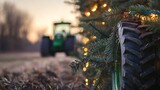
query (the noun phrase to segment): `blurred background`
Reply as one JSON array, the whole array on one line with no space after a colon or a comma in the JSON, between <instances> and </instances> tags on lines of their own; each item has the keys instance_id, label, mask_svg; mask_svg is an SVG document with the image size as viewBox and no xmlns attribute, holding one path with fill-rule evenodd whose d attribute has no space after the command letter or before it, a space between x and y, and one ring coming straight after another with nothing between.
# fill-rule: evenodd
<instances>
[{"instance_id":1,"label":"blurred background","mask_svg":"<svg viewBox=\"0 0 160 90\"><path fill-rule=\"evenodd\" d=\"M78 25L78 21L77 17L80 15L78 13L74 13L73 10L74 10L73 6L68 5L64 3L64 0L0 0L0 52L28 52L33 51L31 52L39 51L40 42L42 35L48 35L51 37L53 37L53 23L59 21L66 21L71 22L73 26L77 26ZM77 28L72 28L71 33L73 34L79 32L79 29Z\"/></svg>"}]
</instances>

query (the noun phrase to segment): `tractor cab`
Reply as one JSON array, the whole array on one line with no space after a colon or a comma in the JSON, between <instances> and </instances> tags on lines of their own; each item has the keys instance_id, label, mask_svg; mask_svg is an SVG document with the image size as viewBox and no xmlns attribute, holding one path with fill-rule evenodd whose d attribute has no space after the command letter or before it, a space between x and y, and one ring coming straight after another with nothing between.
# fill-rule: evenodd
<instances>
[{"instance_id":1,"label":"tractor cab","mask_svg":"<svg viewBox=\"0 0 160 90\"><path fill-rule=\"evenodd\" d=\"M54 35L56 38L57 33L58 34L64 35L63 36L65 39L67 35L70 35L70 29L71 23L67 22L62 22L58 23L54 23Z\"/></svg>"},{"instance_id":2,"label":"tractor cab","mask_svg":"<svg viewBox=\"0 0 160 90\"><path fill-rule=\"evenodd\" d=\"M66 38L66 37L70 35L70 24L72 23L66 22L61 22L57 23L54 23L54 42L52 42L52 44L54 47L55 49L56 47L56 51L63 51L64 49L64 45Z\"/></svg>"}]
</instances>

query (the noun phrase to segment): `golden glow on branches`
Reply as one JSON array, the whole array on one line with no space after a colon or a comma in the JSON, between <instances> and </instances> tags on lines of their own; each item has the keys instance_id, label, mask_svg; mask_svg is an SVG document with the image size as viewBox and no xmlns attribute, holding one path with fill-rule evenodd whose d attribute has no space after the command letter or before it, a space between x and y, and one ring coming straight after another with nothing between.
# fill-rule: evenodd
<instances>
[{"instance_id":1,"label":"golden glow on branches","mask_svg":"<svg viewBox=\"0 0 160 90\"><path fill-rule=\"evenodd\" d=\"M153 13L149 15L152 21L157 21L158 19L158 15L157 14L153 14Z\"/></svg>"},{"instance_id":2,"label":"golden glow on branches","mask_svg":"<svg viewBox=\"0 0 160 90\"><path fill-rule=\"evenodd\" d=\"M144 23L146 21L157 21L159 18L157 14L151 14L147 16L141 15L135 15L135 16L140 18L142 23Z\"/></svg>"},{"instance_id":3,"label":"golden glow on branches","mask_svg":"<svg viewBox=\"0 0 160 90\"><path fill-rule=\"evenodd\" d=\"M143 21L147 18L145 16L140 16L141 20Z\"/></svg>"}]
</instances>

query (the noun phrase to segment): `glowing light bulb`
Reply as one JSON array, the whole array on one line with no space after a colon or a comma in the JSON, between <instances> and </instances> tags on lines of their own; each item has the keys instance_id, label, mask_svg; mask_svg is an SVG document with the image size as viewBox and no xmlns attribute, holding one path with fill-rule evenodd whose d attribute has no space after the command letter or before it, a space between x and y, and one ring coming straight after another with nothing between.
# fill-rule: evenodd
<instances>
[{"instance_id":1,"label":"glowing light bulb","mask_svg":"<svg viewBox=\"0 0 160 90\"><path fill-rule=\"evenodd\" d=\"M105 25L107 23L103 22L102 21L102 25Z\"/></svg>"},{"instance_id":2,"label":"glowing light bulb","mask_svg":"<svg viewBox=\"0 0 160 90\"><path fill-rule=\"evenodd\" d=\"M86 77L85 82L88 83L88 79Z\"/></svg>"},{"instance_id":3,"label":"glowing light bulb","mask_svg":"<svg viewBox=\"0 0 160 90\"><path fill-rule=\"evenodd\" d=\"M151 17L154 18L159 15L154 14L150 14Z\"/></svg>"},{"instance_id":4,"label":"glowing light bulb","mask_svg":"<svg viewBox=\"0 0 160 90\"><path fill-rule=\"evenodd\" d=\"M93 35L93 39L96 39L98 37L94 36Z\"/></svg>"},{"instance_id":5,"label":"glowing light bulb","mask_svg":"<svg viewBox=\"0 0 160 90\"><path fill-rule=\"evenodd\" d=\"M88 38L84 38L83 41L84 44L86 44L90 41L89 40Z\"/></svg>"},{"instance_id":6,"label":"glowing light bulb","mask_svg":"<svg viewBox=\"0 0 160 90\"><path fill-rule=\"evenodd\" d=\"M89 67L89 62L87 62L86 65L86 67Z\"/></svg>"},{"instance_id":7,"label":"glowing light bulb","mask_svg":"<svg viewBox=\"0 0 160 90\"><path fill-rule=\"evenodd\" d=\"M111 8L108 8L108 12L111 12Z\"/></svg>"},{"instance_id":8,"label":"glowing light bulb","mask_svg":"<svg viewBox=\"0 0 160 90\"><path fill-rule=\"evenodd\" d=\"M92 12L95 12L97 10L98 6L96 3L91 9Z\"/></svg>"},{"instance_id":9,"label":"glowing light bulb","mask_svg":"<svg viewBox=\"0 0 160 90\"><path fill-rule=\"evenodd\" d=\"M88 83L86 83L86 86L88 86Z\"/></svg>"},{"instance_id":10,"label":"glowing light bulb","mask_svg":"<svg viewBox=\"0 0 160 90\"><path fill-rule=\"evenodd\" d=\"M152 14L154 13L150 14L151 20L154 21L158 20L158 15L156 14Z\"/></svg>"},{"instance_id":11,"label":"glowing light bulb","mask_svg":"<svg viewBox=\"0 0 160 90\"><path fill-rule=\"evenodd\" d=\"M101 6L105 7L107 6L107 5L106 3Z\"/></svg>"},{"instance_id":12,"label":"glowing light bulb","mask_svg":"<svg viewBox=\"0 0 160 90\"><path fill-rule=\"evenodd\" d=\"M86 14L84 15L88 17L92 14L91 13L87 11L83 14Z\"/></svg>"},{"instance_id":13,"label":"glowing light bulb","mask_svg":"<svg viewBox=\"0 0 160 90\"><path fill-rule=\"evenodd\" d=\"M93 84L97 83L96 82L96 80L93 80Z\"/></svg>"},{"instance_id":14,"label":"glowing light bulb","mask_svg":"<svg viewBox=\"0 0 160 90\"><path fill-rule=\"evenodd\" d=\"M83 67L83 68L84 73L87 69L86 67Z\"/></svg>"},{"instance_id":15,"label":"glowing light bulb","mask_svg":"<svg viewBox=\"0 0 160 90\"><path fill-rule=\"evenodd\" d=\"M93 84L92 85L94 86L96 82L96 80L93 80Z\"/></svg>"},{"instance_id":16,"label":"glowing light bulb","mask_svg":"<svg viewBox=\"0 0 160 90\"><path fill-rule=\"evenodd\" d=\"M87 56L88 55L87 51L85 54L84 52L84 56Z\"/></svg>"},{"instance_id":17,"label":"glowing light bulb","mask_svg":"<svg viewBox=\"0 0 160 90\"><path fill-rule=\"evenodd\" d=\"M143 22L145 20L145 16L142 16L140 17Z\"/></svg>"},{"instance_id":18,"label":"glowing light bulb","mask_svg":"<svg viewBox=\"0 0 160 90\"><path fill-rule=\"evenodd\" d=\"M84 51L87 52L88 50L88 48L84 48Z\"/></svg>"}]
</instances>

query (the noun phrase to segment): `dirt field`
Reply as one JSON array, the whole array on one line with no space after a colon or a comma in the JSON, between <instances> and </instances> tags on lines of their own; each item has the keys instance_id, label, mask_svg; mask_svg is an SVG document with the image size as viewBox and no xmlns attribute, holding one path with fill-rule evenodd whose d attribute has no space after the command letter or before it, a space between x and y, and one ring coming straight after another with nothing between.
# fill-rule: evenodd
<instances>
[{"instance_id":1,"label":"dirt field","mask_svg":"<svg viewBox=\"0 0 160 90\"><path fill-rule=\"evenodd\" d=\"M49 65L55 66L59 66L59 68L61 68L60 65L57 64L61 64L63 62L68 63L68 64L75 60L75 58L69 57L65 57L67 56L63 53L59 53L55 55L57 56L53 57L41 57L39 53L3 53L5 54L0 54L0 72L5 69L6 69L12 72L14 71L18 72L16 71L23 71L25 69L26 71L26 68L29 72L32 69L38 69L45 68L49 67ZM66 67L69 69L70 71L70 67Z\"/></svg>"},{"instance_id":2,"label":"dirt field","mask_svg":"<svg viewBox=\"0 0 160 90\"><path fill-rule=\"evenodd\" d=\"M34 72L36 72L36 76L38 71L38 76L40 75L44 76L48 78L47 74L45 73L49 71L50 72L53 74L54 72L56 79L54 80L58 80L61 83L59 87L59 89L51 88L53 89L44 89L44 88L41 90L62 90L62 86L64 88L65 85L65 88L67 84L68 89L65 90L87 90L87 89L84 84L84 77L80 74L73 75L75 74L73 74L71 69L69 65L70 65L70 63L74 61L76 58L71 57L67 57L64 53L59 53L54 57L47 57L43 58L38 54L40 53L7 53L3 54L0 54L0 73L2 74L1 78L3 82L3 78L7 78L5 76L7 75L8 78L9 73L10 74L15 73L24 74L20 76L24 77L26 75L27 78L30 79L28 75L35 76L31 74ZM24 83L25 84L27 80L22 80ZM4 86L5 85L0 85L0 88ZM17 90L24 90L22 89L14 89ZM11 79L10 84L12 81ZM9 75L12 76L14 75ZM0 84L2 84L1 82ZM7 85L9 85L8 83ZM32 88L31 90L33 90ZM78 89L75 89L76 88Z\"/></svg>"}]
</instances>

